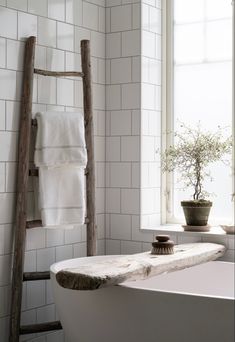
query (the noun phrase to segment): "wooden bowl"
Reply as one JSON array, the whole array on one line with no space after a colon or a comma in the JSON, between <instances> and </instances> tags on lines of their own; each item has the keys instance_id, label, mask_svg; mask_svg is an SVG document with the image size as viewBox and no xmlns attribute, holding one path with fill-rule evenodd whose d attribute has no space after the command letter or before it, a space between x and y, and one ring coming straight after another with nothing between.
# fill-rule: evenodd
<instances>
[{"instance_id":1,"label":"wooden bowl","mask_svg":"<svg viewBox=\"0 0 235 342\"><path fill-rule=\"evenodd\" d=\"M233 225L221 225L222 229L228 234L235 234L235 226Z\"/></svg>"}]
</instances>

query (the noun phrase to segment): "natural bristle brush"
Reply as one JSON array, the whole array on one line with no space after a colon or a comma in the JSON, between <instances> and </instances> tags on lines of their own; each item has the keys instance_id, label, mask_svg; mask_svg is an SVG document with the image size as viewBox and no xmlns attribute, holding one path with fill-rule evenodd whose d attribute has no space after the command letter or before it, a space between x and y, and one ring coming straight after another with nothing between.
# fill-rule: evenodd
<instances>
[{"instance_id":1,"label":"natural bristle brush","mask_svg":"<svg viewBox=\"0 0 235 342\"><path fill-rule=\"evenodd\" d=\"M170 236L166 235L160 235L156 236L156 241L152 243L152 249L151 254L158 255L166 255L173 254L174 252L174 242L170 240Z\"/></svg>"}]
</instances>

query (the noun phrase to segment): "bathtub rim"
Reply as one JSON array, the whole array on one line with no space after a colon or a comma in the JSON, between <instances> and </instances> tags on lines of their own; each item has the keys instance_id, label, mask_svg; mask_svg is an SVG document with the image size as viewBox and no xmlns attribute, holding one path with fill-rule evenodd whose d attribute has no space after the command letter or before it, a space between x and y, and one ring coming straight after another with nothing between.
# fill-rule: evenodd
<instances>
[{"instance_id":1,"label":"bathtub rim","mask_svg":"<svg viewBox=\"0 0 235 342\"><path fill-rule=\"evenodd\" d=\"M132 289L138 289L138 290L155 292L164 293L169 293L188 296L208 298L212 298L233 301L235 301L235 294L234 292L234 296L210 295L209 294L195 293L185 291L169 290L157 289L141 286L143 285L137 286L128 286L129 283L135 283L135 281L131 281L129 282L127 281L114 286L117 286ZM125 255L101 255L103 256L85 257L68 259L60 261L53 263L50 267L50 274L51 272L55 278L56 273L60 270L55 268L61 263L66 262L72 262L76 260L82 261L89 260L91 261L94 258L102 260L107 258L111 258L115 259L116 258ZM225 261L221 260L213 260L215 261L210 261L206 263L199 264L191 267L186 268L183 270L192 269L190 268L201 266L205 264L212 263L216 263L233 265L233 269L235 269L235 263L233 262ZM174 273L175 272L167 272L162 274L162 275ZM155 276L148 278L160 277L161 275L157 275L159 276ZM142 281L144 282L144 278L143 280L137 280L137 282ZM177 272L184 271L182 270L178 270L180 271L175 271ZM88 290L84 292L89 292L89 290ZM72 289L68 289L66 290L70 290ZM58 283L57 284L60 286ZM96 290L97 291L100 289ZM74 291L76 290L71 290Z\"/></svg>"}]
</instances>

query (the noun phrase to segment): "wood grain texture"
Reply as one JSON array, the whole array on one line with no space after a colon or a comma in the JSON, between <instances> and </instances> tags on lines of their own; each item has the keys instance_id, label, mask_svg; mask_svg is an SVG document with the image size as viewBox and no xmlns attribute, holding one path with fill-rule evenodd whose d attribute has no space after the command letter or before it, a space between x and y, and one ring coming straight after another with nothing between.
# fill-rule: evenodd
<instances>
[{"instance_id":1,"label":"wood grain texture","mask_svg":"<svg viewBox=\"0 0 235 342\"><path fill-rule=\"evenodd\" d=\"M92 87L90 55L90 44L89 40L81 40L81 58L83 77L83 95L84 109L85 131L85 137L87 149L88 158L86 180L86 201L87 215L89 222L87 225L87 256L92 256L96 255L97 249L96 217L95 194L95 169L94 146L93 109L92 106Z\"/></svg>"},{"instance_id":2,"label":"wood grain texture","mask_svg":"<svg viewBox=\"0 0 235 342\"><path fill-rule=\"evenodd\" d=\"M17 188L16 199L15 235L14 236L14 256L13 265L12 288L11 310L10 323L10 331L9 342L19 342L20 319L22 291L23 271L25 247L26 217L27 199L27 193L29 158L30 137L31 129L31 118L32 106L33 84L34 64L35 46L36 37L31 37L26 41L24 61L24 72L22 88L21 108L20 127L19 141L18 158Z\"/></svg>"},{"instance_id":3,"label":"wood grain texture","mask_svg":"<svg viewBox=\"0 0 235 342\"><path fill-rule=\"evenodd\" d=\"M61 71L63 72L57 71L53 71L38 69L34 69L34 73L37 74L44 76L61 77L66 77L70 76L77 77L82 77L84 76L82 72L72 71Z\"/></svg>"},{"instance_id":4,"label":"wood grain texture","mask_svg":"<svg viewBox=\"0 0 235 342\"><path fill-rule=\"evenodd\" d=\"M40 220L34 220L30 221L26 221L26 227L27 229L31 229L36 228L43 227L42 225L42 221ZM85 220L85 224L88 224L89 222L89 220L86 216Z\"/></svg>"},{"instance_id":5,"label":"wood grain texture","mask_svg":"<svg viewBox=\"0 0 235 342\"><path fill-rule=\"evenodd\" d=\"M50 271L44 271L42 272L24 272L23 275L23 281L33 281L42 280L46 280L50 279Z\"/></svg>"},{"instance_id":6,"label":"wood grain texture","mask_svg":"<svg viewBox=\"0 0 235 342\"><path fill-rule=\"evenodd\" d=\"M225 251L225 247L222 245L210 243L194 243L192 244L184 244L175 246L174 254L170 255L153 255L149 252L124 256L120 256L120 258L112 258L112 255L108 260L102 261L96 261L94 258L94 263L80 266L76 268L65 269L60 271L56 274L57 281L62 287L75 290L94 290L109 286L117 285L125 281L130 281L143 279L165 273L179 270L217 259L223 255Z\"/></svg>"},{"instance_id":7,"label":"wood grain texture","mask_svg":"<svg viewBox=\"0 0 235 342\"><path fill-rule=\"evenodd\" d=\"M52 321L54 322L49 322L36 324L26 325L20 327L20 333L21 335L37 333L45 332L49 331L60 330L62 329L62 326L60 322L58 321Z\"/></svg>"},{"instance_id":8,"label":"wood grain texture","mask_svg":"<svg viewBox=\"0 0 235 342\"><path fill-rule=\"evenodd\" d=\"M29 168L30 143L31 131L37 128L37 123L35 119L32 120L32 109L33 77L34 73L45 76L61 77L72 76L82 77L83 80L85 135L88 152L88 164L85 172L87 179L87 217L85 221L87 224L87 255L96 255L96 221L95 216L96 212L95 207L95 171L94 148L93 125L92 99L91 80L90 49L90 44L88 40L81 41L82 72L70 71L64 72L43 70L34 68L35 45L36 37L29 37L26 42L25 48L24 65L24 72L22 88L21 115L20 124L18 164L16 204L16 223L14 241L14 254L12 284L12 293L9 342L19 342L19 334L27 334L52 330L63 329L59 321L20 327L22 288L23 281L29 281L49 279L50 272L31 272L23 273L26 228L31 228L42 227L41 220L26 221L27 195L28 176L38 176L38 170L34 168Z\"/></svg>"}]
</instances>

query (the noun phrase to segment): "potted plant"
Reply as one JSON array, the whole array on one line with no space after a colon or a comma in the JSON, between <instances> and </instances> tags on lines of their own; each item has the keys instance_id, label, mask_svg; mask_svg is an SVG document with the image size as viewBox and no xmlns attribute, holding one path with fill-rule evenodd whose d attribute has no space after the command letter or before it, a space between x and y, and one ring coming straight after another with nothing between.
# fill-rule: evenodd
<instances>
[{"instance_id":1,"label":"potted plant","mask_svg":"<svg viewBox=\"0 0 235 342\"><path fill-rule=\"evenodd\" d=\"M227 137L222 136L223 131L219 126L218 131L214 133L207 131L202 131L200 123L193 129L182 124L182 132L177 132L174 134L175 138L175 143L165 150L161 155L161 167L163 172L172 172L175 170L179 171L180 178L184 183L185 187L193 188L192 199L182 201L181 205L183 209L187 226L184 226L185 230L209 230L207 224L212 202L208 199L209 193L206 192L204 188L204 182L206 178L210 178L212 180L208 166L213 163L221 160L224 162L228 162L222 158L232 152L232 140L231 136Z\"/></svg>"}]
</instances>

